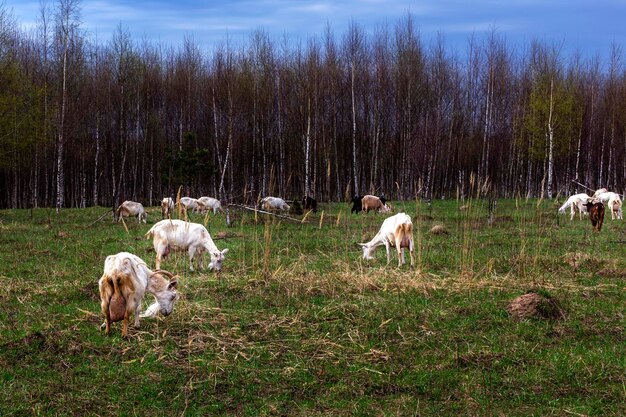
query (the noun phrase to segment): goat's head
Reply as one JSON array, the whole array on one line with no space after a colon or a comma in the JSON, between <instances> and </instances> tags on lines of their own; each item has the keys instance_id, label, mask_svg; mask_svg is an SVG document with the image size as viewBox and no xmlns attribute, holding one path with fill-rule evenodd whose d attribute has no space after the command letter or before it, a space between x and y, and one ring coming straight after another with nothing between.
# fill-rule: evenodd
<instances>
[{"instance_id":1,"label":"goat's head","mask_svg":"<svg viewBox=\"0 0 626 417\"><path fill-rule=\"evenodd\" d=\"M152 274L151 278L160 281L156 286L157 290L154 295L156 302L149 306L142 315L144 317L152 317L160 313L164 316L167 316L171 314L173 310L175 302L179 299L179 295L177 291L177 280L175 279L169 281L163 277L173 278L173 274L167 271L161 270L157 270Z\"/></svg>"},{"instance_id":2,"label":"goat's head","mask_svg":"<svg viewBox=\"0 0 626 417\"><path fill-rule=\"evenodd\" d=\"M372 255L372 247L367 243L359 243L359 247L360 245L362 247L363 255L363 259L368 260L372 260L374 259Z\"/></svg>"},{"instance_id":3,"label":"goat's head","mask_svg":"<svg viewBox=\"0 0 626 417\"><path fill-rule=\"evenodd\" d=\"M227 248L221 251L217 250L209 250L209 252L211 257L211 261L209 264L209 269L212 270L221 271L223 262L225 258L226 253L228 253L229 249Z\"/></svg>"},{"instance_id":4,"label":"goat's head","mask_svg":"<svg viewBox=\"0 0 626 417\"><path fill-rule=\"evenodd\" d=\"M584 207L589 211L595 204L601 203L601 201L600 199L591 197L592 198L588 198L582 205Z\"/></svg>"}]
</instances>

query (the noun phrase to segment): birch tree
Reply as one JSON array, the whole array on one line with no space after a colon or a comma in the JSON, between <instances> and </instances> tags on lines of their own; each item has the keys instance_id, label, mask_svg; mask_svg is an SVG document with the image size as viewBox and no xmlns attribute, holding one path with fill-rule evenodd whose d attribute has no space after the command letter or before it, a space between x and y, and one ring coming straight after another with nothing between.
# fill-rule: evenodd
<instances>
[{"instance_id":1,"label":"birch tree","mask_svg":"<svg viewBox=\"0 0 626 417\"><path fill-rule=\"evenodd\" d=\"M58 120L57 152L56 199L56 212L59 213L60 209L64 206L65 190L65 166L64 162L66 139L65 125L67 96L68 56L70 48L70 43L80 24L80 0L58 0L58 6L56 18L56 42L58 50L60 65L60 100Z\"/></svg>"}]
</instances>

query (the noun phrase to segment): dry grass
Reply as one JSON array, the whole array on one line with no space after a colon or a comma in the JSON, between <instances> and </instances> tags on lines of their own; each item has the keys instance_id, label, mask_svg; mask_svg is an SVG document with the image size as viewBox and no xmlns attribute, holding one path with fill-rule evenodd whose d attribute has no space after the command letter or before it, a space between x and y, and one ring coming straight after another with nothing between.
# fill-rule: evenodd
<instances>
[{"instance_id":1,"label":"dry grass","mask_svg":"<svg viewBox=\"0 0 626 417\"><path fill-rule=\"evenodd\" d=\"M429 233L435 235L441 235L448 234L449 232L447 228L443 225L437 224L438 225L434 225L430 230Z\"/></svg>"}]
</instances>

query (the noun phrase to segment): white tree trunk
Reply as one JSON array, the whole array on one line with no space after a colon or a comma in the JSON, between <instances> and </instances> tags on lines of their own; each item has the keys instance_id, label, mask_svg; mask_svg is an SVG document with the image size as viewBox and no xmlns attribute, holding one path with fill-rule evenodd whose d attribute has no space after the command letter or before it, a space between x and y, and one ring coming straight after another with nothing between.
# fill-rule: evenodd
<instances>
[{"instance_id":1,"label":"white tree trunk","mask_svg":"<svg viewBox=\"0 0 626 417\"><path fill-rule=\"evenodd\" d=\"M310 196L310 146L311 124L311 103L309 97L308 104L307 127L305 138L305 191L304 196L306 197Z\"/></svg>"},{"instance_id":2,"label":"white tree trunk","mask_svg":"<svg viewBox=\"0 0 626 417\"><path fill-rule=\"evenodd\" d=\"M96 127L95 136L96 148L94 160L94 166L93 189L93 205L96 206L98 205L98 197L99 199L98 190L99 166L100 141L99 134L99 112L96 116Z\"/></svg>"},{"instance_id":3,"label":"white tree trunk","mask_svg":"<svg viewBox=\"0 0 626 417\"><path fill-rule=\"evenodd\" d=\"M357 127L356 118L355 90L355 67L354 63L351 63L351 91L352 113L352 128L353 126L352 133L353 174L354 188L354 194L359 196L359 186L357 176L358 169L357 164L356 137L356 131Z\"/></svg>"},{"instance_id":4,"label":"white tree trunk","mask_svg":"<svg viewBox=\"0 0 626 417\"><path fill-rule=\"evenodd\" d=\"M551 80L550 95L550 106L548 122L547 129L548 127L548 152L547 193L547 197L552 200L553 197L553 170L554 162L553 155L554 139L553 116L554 101L553 98L553 80Z\"/></svg>"},{"instance_id":5,"label":"white tree trunk","mask_svg":"<svg viewBox=\"0 0 626 417\"><path fill-rule=\"evenodd\" d=\"M64 177L64 163L63 159L65 142L64 131L64 125L66 101L66 82L67 60L67 40L68 34L65 32L63 43L63 57L62 80L62 94L60 116L58 140L57 159L57 179L56 184L57 188L56 199L56 213L58 214L61 208L64 204L65 178Z\"/></svg>"},{"instance_id":6,"label":"white tree trunk","mask_svg":"<svg viewBox=\"0 0 626 417\"><path fill-rule=\"evenodd\" d=\"M226 154L224 158L224 163L222 169L219 190L219 200L223 199L225 195L224 188L224 181L229 160L230 156L232 140L233 108L233 104L232 97L229 89L229 125L228 140Z\"/></svg>"}]
</instances>

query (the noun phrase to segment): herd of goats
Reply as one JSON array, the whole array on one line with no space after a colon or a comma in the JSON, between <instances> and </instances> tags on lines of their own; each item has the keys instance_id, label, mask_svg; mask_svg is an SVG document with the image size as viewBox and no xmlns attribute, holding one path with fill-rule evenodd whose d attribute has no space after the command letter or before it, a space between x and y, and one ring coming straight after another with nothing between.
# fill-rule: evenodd
<instances>
[{"instance_id":1,"label":"herd of goats","mask_svg":"<svg viewBox=\"0 0 626 417\"><path fill-rule=\"evenodd\" d=\"M205 251L209 253L211 260L208 266L211 270L220 271L228 249L219 250L205 227L201 224L170 218L176 206L186 214L190 210L197 213L206 213L211 210L215 213L224 211L219 200L209 197L194 198L182 197L176 202L170 197L163 199L161 203L162 220L158 222L146 233L146 237L152 238L156 256L155 271L151 270L142 259L131 253L123 252L106 257L104 271L99 281L101 307L105 320L103 326L109 335L111 323L123 321L122 336L127 337L130 314L134 316L134 326L139 327L141 317L153 317L160 313L165 316L171 313L178 297L177 282L173 274L160 268L161 261L172 251L188 251L190 270L193 271L193 258L197 257L198 268L203 268L202 256ZM391 260L391 248L395 248L398 255L398 267L405 263L404 250L408 248L412 268L414 264L414 250L413 227L410 215L399 213L385 219L376 235L368 242L359 244L363 251L363 259L372 260L375 248L385 245L388 264ZM569 207L572 220L577 210L580 216L588 214L595 231L601 231L606 203L613 219L622 219L622 201L619 194L601 188L591 196L584 193L573 195L558 209L561 214ZM353 197L352 212L368 212L372 210L381 213L391 213L391 208L384 198L371 195ZM136 217L138 223L146 223L147 214L140 202L124 201L114 213L118 221L125 217ZM276 197L264 197L259 204L259 209L268 212L289 211L290 207L284 199ZM317 211L317 202L307 195L301 202L305 210ZM152 294L156 301L140 314L144 293Z\"/></svg>"},{"instance_id":2,"label":"herd of goats","mask_svg":"<svg viewBox=\"0 0 626 417\"><path fill-rule=\"evenodd\" d=\"M563 205L559 209L559 213L564 213L567 208L570 208L571 215L570 220L574 219L577 210L581 219L583 214L588 215L595 231L600 231L603 223L605 212L605 204L610 211L612 219L622 219L622 201L619 194L614 192L610 192L605 188L600 188L593 193L592 197L584 193L576 194L569 197Z\"/></svg>"}]
</instances>

